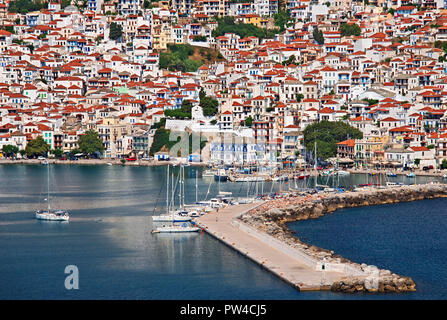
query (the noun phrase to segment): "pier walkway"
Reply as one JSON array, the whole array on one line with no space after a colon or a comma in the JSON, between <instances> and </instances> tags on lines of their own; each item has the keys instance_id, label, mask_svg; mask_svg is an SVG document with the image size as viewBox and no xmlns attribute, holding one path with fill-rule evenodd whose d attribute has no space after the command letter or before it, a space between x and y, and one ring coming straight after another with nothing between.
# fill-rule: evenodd
<instances>
[{"instance_id":1,"label":"pier walkway","mask_svg":"<svg viewBox=\"0 0 447 320\"><path fill-rule=\"evenodd\" d=\"M252 232L244 225L235 220L239 215L258 206L261 202L255 203L231 206L214 211L195 220L205 231L265 268L301 291L320 290L329 290L332 283L348 275L341 271L321 271L321 266L313 265L307 260L306 256L300 257L302 253L294 254L295 249L284 244L284 250L282 250L269 239L267 233L265 240L263 233L253 229Z\"/></svg>"}]
</instances>

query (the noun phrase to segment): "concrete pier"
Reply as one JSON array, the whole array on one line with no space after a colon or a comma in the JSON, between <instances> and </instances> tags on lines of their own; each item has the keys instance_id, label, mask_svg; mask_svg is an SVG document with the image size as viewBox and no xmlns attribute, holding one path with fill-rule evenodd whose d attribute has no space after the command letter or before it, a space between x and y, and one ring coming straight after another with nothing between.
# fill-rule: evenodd
<instances>
[{"instance_id":1,"label":"concrete pier","mask_svg":"<svg viewBox=\"0 0 447 320\"><path fill-rule=\"evenodd\" d=\"M218 239L245 256L279 277L283 280L301 291L307 291L330 290L332 284L348 276L366 277L366 275L356 272L356 270L349 270L347 265L325 264L325 271L322 270L322 262L317 260L290 246L241 222L237 217L254 208L263 202L253 203L227 207L210 213L195 220L206 232Z\"/></svg>"}]
</instances>

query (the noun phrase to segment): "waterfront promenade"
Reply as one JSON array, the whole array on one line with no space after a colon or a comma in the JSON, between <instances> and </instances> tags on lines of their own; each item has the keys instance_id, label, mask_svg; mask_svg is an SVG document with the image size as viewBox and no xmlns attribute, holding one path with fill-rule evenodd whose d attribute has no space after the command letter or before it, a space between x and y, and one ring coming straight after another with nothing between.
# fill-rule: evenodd
<instances>
[{"instance_id":1,"label":"waterfront promenade","mask_svg":"<svg viewBox=\"0 0 447 320\"><path fill-rule=\"evenodd\" d=\"M122 165L131 166L154 166L177 165L179 161L161 161L147 160L127 161L123 164L120 159L88 159L68 160L52 159L48 159L48 162L52 164L82 165L106 165L110 164L124 166ZM41 164L42 161L37 159L18 159L14 160L6 159L0 159L0 165L5 164ZM206 166L206 163L202 162L189 162L188 164L191 166Z\"/></svg>"},{"instance_id":2,"label":"waterfront promenade","mask_svg":"<svg viewBox=\"0 0 447 320\"><path fill-rule=\"evenodd\" d=\"M346 272L336 271L322 271L317 263L297 250L284 244L280 244L276 243L266 235L248 227L235 219L240 215L262 204L262 202L231 206L215 211L196 219L196 222L208 233L268 270L279 277L286 282L302 291L319 290L330 290L330 286L336 281L338 281L347 276Z\"/></svg>"}]
</instances>

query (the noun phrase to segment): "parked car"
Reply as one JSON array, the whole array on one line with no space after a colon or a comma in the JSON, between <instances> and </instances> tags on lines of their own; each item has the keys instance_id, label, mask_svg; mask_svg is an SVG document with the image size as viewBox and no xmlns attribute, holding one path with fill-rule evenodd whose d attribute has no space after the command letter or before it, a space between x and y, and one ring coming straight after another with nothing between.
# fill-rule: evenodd
<instances>
[{"instance_id":1,"label":"parked car","mask_svg":"<svg viewBox=\"0 0 447 320\"><path fill-rule=\"evenodd\" d=\"M138 158L131 157L130 158L126 158L126 161L136 161L137 159Z\"/></svg>"},{"instance_id":2,"label":"parked car","mask_svg":"<svg viewBox=\"0 0 447 320\"><path fill-rule=\"evenodd\" d=\"M46 160L46 158L42 156L40 156L36 159L41 160Z\"/></svg>"}]
</instances>

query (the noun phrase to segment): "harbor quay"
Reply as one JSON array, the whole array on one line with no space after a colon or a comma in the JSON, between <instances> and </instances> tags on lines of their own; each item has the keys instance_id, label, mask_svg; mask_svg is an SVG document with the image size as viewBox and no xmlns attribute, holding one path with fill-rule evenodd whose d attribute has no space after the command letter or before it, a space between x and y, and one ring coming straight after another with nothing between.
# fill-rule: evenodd
<instances>
[{"instance_id":1,"label":"harbor quay","mask_svg":"<svg viewBox=\"0 0 447 320\"><path fill-rule=\"evenodd\" d=\"M277 276L289 284L301 291L307 291L330 290L332 284L343 279L345 276L355 275L366 278L367 275L362 272L357 272L351 273L341 264L337 265L333 264L326 266L324 270L321 263L300 251L288 246L265 233L252 228L238 220L238 217L263 204L264 200L260 202L227 207L210 213L206 215L196 219L196 223L212 236L216 238L246 257Z\"/></svg>"},{"instance_id":2,"label":"harbor quay","mask_svg":"<svg viewBox=\"0 0 447 320\"><path fill-rule=\"evenodd\" d=\"M292 194L275 199L247 204L226 207L196 219L197 224L205 231L301 291L310 291L327 290L350 293L359 292L407 292L416 290L416 284L410 277L398 275L389 270L380 269L375 266L350 261L331 251L304 243L288 229L287 223L300 220L318 218L342 208L346 208L412 201L443 197L447 197L447 187L441 184L430 183L422 185L416 185L388 188L365 188L361 191L340 193L340 194L323 193L302 195Z\"/></svg>"}]
</instances>

